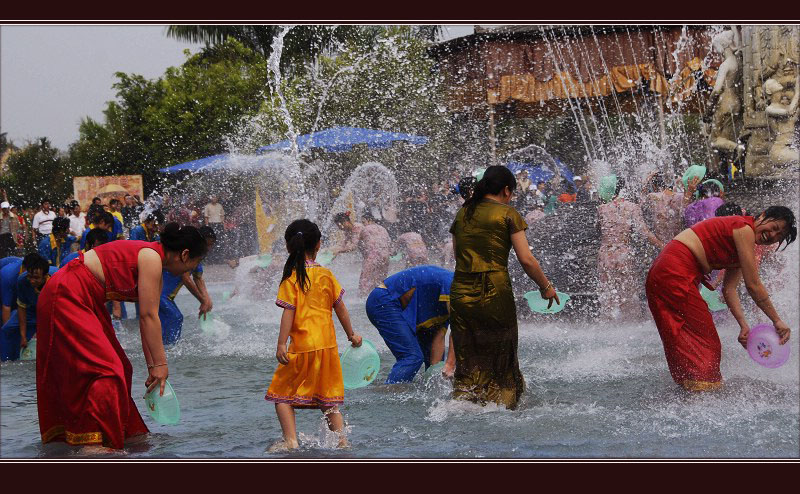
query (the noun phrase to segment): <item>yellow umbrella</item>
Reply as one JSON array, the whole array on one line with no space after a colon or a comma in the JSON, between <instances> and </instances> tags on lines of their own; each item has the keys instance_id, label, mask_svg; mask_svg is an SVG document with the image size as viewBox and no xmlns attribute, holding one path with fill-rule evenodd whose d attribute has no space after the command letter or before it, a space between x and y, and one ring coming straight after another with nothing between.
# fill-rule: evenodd
<instances>
[{"instance_id":1,"label":"yellow umbrella","mask_svg":"<svg viewBox=\"0 0 800 494\"><path fill-rule=\"evenodd\" d=\"M128 192L126 189L119 185L115 184L109 184L102 188L96 193L98 197L126 195Z\"/></svg>"}]
</instances>

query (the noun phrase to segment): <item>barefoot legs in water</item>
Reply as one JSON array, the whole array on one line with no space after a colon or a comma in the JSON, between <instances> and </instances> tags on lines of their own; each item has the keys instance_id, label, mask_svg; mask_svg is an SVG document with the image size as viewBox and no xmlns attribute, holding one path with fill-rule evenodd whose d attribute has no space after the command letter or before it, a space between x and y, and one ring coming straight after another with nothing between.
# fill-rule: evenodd
<instances>
[{"instance_id":1,"label":"barefoot legs in water","mask_svg":"<svg viewBox=\"0 0 800 494\"><path fill-rule=\"evenodd\" d=\"M277 442L270 446L268 451L273 452L298 448L298 443L296 433L296 429L295 412L293 407L286 403L276 403L275 406L277 415L282 429L283 437L282 441Z\"/></svg>"},{"instance_id":2,"label":"barefoot legs in water","mask_svg":"<svg viewBox=\"0 0 800 494\"><path fill-rule=\"evenodd\" d=\"M282 430L283 434L283 439L275 443L268 448L268 452L275 452L288 450L298 448L296 429L295 409L290 405L285 403L276 403L275 407ZM344 425L342 416L337 406L321 408L327 422L330 430L337 433L339 437L339 441L337 447L344 448L349 446L344 430Z\"/></svg>"},{"instance_id":3,"label":"barefoot legs in water","mask_svg":"<svg viewBox=\"0 0 800 494\"><path fill-rule=\"evenodd\" d=\"M342 415L337 406L332 407L322 407L321 409L324 414L330 430L337 433L339 440L337 447L342 448L350 447L346 437Z\"/></svg>"}]
</instances>

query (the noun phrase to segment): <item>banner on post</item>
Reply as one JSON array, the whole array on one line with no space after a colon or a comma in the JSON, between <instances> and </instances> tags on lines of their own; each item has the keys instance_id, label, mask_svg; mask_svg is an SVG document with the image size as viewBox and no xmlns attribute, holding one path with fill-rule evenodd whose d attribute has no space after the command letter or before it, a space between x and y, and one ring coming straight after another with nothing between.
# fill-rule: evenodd
<instances>
[{"instance_id":1,"label":"banner on post","mask_svg":"<svg viewBox=\"0 0 800 494\"><path fill-rule=\"evenodd\" d=\"M125 194L138 195L143 201L143 184L141 175L120 175L118 176L97 176L75 177L73 179L74 197L81 205L84 209L88 207L94 197L100 197L106 205L113 197L124 202Z\"/></svg>"}]
</instances>

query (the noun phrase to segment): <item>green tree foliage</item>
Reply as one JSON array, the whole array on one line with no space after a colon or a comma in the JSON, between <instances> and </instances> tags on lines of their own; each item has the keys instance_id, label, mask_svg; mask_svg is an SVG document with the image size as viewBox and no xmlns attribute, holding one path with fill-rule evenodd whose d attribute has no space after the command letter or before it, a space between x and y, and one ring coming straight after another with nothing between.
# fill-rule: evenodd
<instances>
[{"instance_id":1,"label":"green tree foliage","mask_svg":"<svg viewBox=\"0 0 800 494\"><path fill-rule=\"evenodd\" d=\"M57 149L53 147L47 138L43 137L12 154L8 159L8 171L0 181L0 185L6 189L10 201L17 205L38 205L44 198L55 202L67 198L72 192L72 177Z\"/></svg>"},{"instance_id":2,"label":"green tree foliage","mask_svg":"<svg viewBox=\"0 0 800 494\"><path fill-rule=\"evenodd\" d=\"M217 47L213 54L187 55L187 61L180 67L169 68L163 77L150 81L138 75L116 74L118 80L114 85L118 98L106 105L103 123L87 118L81 123L79 139L70 146L70 162L87 173L100 175L117 174L144 174L145 188L150 189L159 181L158 168L227 151L227 137L259 110L267 87L266 60L233 39Z\"/></svg>"}]
</instances>

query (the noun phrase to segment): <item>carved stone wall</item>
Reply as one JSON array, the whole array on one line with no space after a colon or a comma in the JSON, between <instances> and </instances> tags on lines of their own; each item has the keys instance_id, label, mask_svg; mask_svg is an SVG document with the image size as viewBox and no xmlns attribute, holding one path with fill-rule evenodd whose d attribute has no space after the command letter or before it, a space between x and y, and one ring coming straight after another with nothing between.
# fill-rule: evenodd
<instances>
[{"instance_id":1,"label":"carved stone wall","mask_svg":"<svg viewBox=\"0 0 800 494\"><path fill-rule=\"evenodd\" d=\"M765 26L741 26L742 85L743 129L741 139L746 142L745 174L750 178L788 178L797 176L798 166L796 142L793 149L789 145L796 136L798 117L797 108L791 109L791 102L797 89L798 61L800 61L800 26L769 25Z\"/></svg>"}]
</instances>

